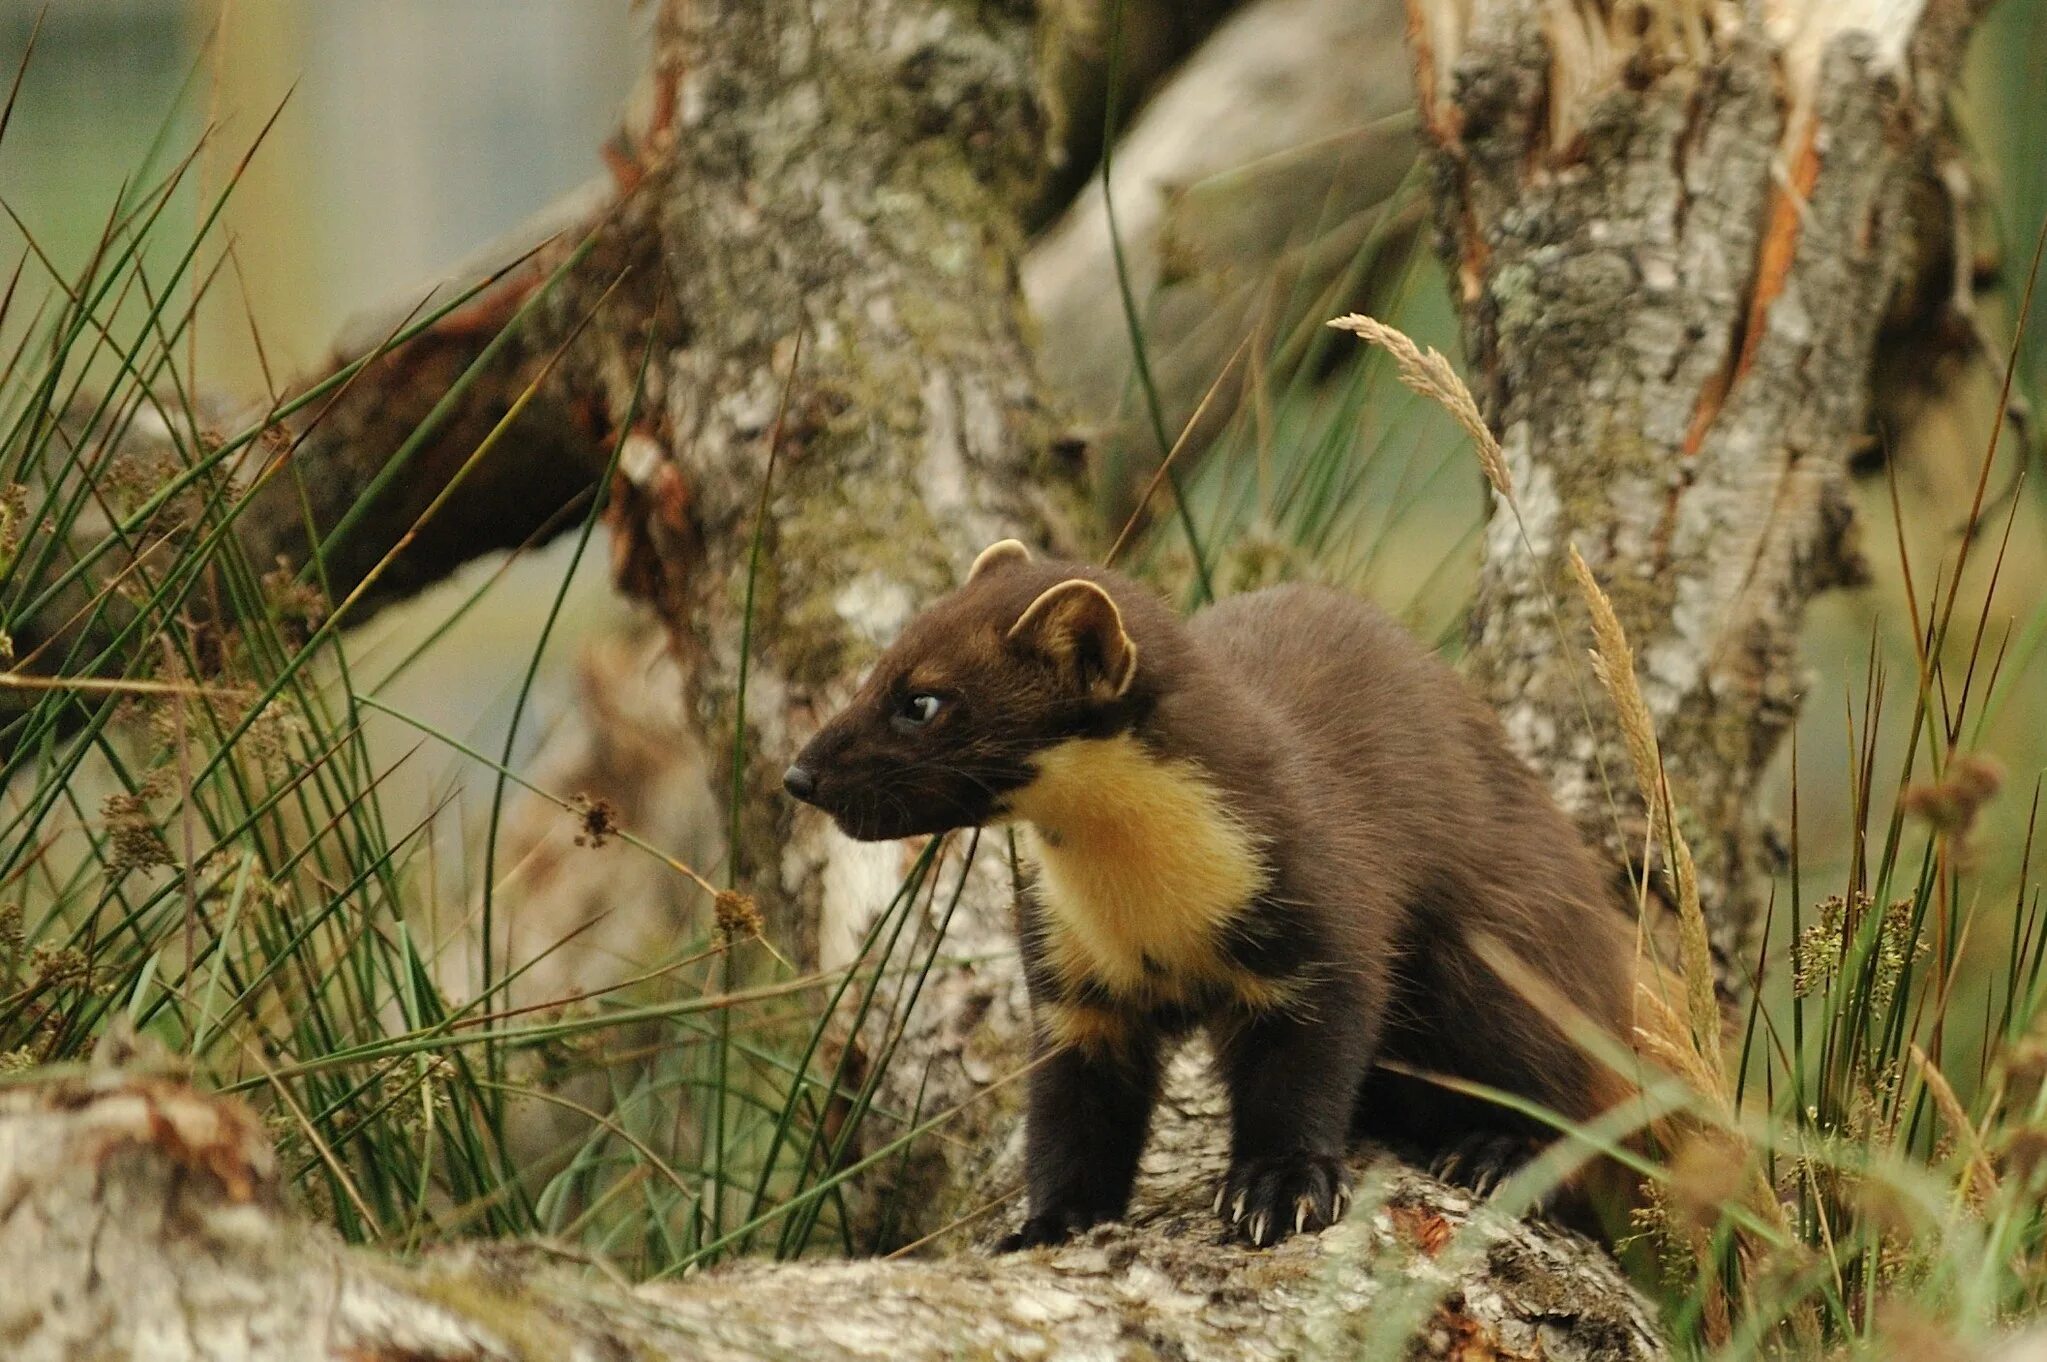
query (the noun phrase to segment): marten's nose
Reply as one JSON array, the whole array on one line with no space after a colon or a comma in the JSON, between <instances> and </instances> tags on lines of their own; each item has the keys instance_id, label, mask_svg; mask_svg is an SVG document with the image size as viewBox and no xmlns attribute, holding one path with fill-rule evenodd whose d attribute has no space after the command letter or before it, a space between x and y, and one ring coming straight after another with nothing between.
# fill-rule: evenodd
<instances>
[{"instance_id":1,"label":"marten's nose","mask_svg":"<svg viewBox=\"0 0 2047 1362\"><path fill-rule=\"evenodd\" d=\"M816 779L813 773L802 765L798 764L789 766L784 777L784 786L787 793L799 800L810 802L816 793Z\"/></svg>"}]
</instances>

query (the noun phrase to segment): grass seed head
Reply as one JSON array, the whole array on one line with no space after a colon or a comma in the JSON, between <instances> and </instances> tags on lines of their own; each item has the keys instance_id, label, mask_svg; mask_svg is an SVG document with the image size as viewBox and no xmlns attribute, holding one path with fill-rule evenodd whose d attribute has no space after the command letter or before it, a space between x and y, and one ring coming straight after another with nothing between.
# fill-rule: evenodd
<instances>
[{"instance_id":1,"label":"grass seed head","mask_svg":"<svg viewBox=\"0 0 2047 1362\"><path fill-rule=\"evenodd\" d=\"M578 794L570 801L579 821L579 830L574 839L576 845L595 849L603 847L619 830L616 808L608 800L586 794Z\"/></svg>"},{"instance_id":2,"label":"grass seed head","mask_svg":"<svg viewBox=\"0 0 2047 1362\"><path fill-rule=\"evenodd\" d=\"M1432 347L1425 349L1400 330L1365 314L1348 314L1327 323L1333 328L1347 330L1386 350L1393 358L1400 381L1416 393L1436 402L1465 430L1473 442L1484 476L1503 501L1513 503L1513 486L1499 442L1486 423L1473 396L1448 359Z\"/></svg>"}]
</instances>

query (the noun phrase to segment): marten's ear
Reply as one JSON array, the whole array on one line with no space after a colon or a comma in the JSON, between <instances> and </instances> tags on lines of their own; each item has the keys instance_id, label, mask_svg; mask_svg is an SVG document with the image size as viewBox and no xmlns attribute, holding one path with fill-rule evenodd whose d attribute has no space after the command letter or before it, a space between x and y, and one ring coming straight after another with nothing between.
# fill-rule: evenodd
<instances>
[{"instance_id":1,"label":"marten's ear","mask_svg":"<svg viewBox=\"0 0 2047 1362\"><path fill-rule=\"evenodd\" d=\"M1030 550L1021 542L1013 538L1002 540L990 545L979 554L970 568L965 580L970 583L987 572L1008 563L1027 563L1031 561Z\"/></svg>"},{"instance_id":2,"label":"marten's ear","mask_svg":"<svg viewBox=\"0 0 2047 1362\"><path fill-rule=\"evenodd\" d=\"M1135 676L1138 647L1125 631L1118 607L1106 591L1092 581L1075 578L1059 583L1037 596L1006 636L1011 642L1038 653L1102 699L1115 699L1126 693Z\"/></svg>"}]
</instances>

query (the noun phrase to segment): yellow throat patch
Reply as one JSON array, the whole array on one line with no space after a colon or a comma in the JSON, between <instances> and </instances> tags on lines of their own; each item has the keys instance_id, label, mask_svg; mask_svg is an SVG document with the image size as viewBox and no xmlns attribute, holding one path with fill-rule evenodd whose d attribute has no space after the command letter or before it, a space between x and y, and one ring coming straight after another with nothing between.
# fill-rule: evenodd
<instances>
[{"instance_id":1,"label":"yellow throat patch","mask_svg":"<svg viewBox=\"0 0 2047 1362\"><path fill-rule=\"evenodd\" d=\"M1110 739L1072 739L1037 756L1037 778L1010 797L1011 812L1025 827L1025 849L1038 869L1038 895L1048 915L1050 964L1073 983L1091 979L1132 1000L1166 1001L1186 998L1192 985L1224 982L1242 989L1244 973L1218 951L1220 930L1243 911L1261 887L1262 871L1255 836L1224 807L1212 781L1194 762L1158 759L1127 734Z\"/></svg>"}]
</instances>

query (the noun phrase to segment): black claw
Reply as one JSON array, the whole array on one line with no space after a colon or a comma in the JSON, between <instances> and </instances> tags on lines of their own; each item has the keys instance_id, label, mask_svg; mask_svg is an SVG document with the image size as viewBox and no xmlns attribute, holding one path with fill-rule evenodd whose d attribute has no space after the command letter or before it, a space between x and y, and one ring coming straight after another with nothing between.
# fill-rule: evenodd
<instances>
[{"instance_id":1,"label":"black claw","mask_svg":"<svg viewBox=\"0 0 2047 1362\"><path fill-rule=\"evenodd\" d=\"M1487 1197L1509 1176L1530 1159L1536 1151L1534 1143L1523 1137L1493 1133L1470 1135L1438 1155L1428 1167L1432 1175L1469 1191L1481 1198Z\"/></svg>"},{"instance_id":2,"label":"black claw","mask_svg":"<svg viewBox=\"0 0 2047 1362\"><path fill-rule=\"evenodd\" d=\"M1292 1234L1321 1231L1341 1217L1350 1195L1341 1162L1332 1156L1302 1152L1279 1156L1251 1159L1233 1165L1218 1198L1218 1207L1227 1203L1227 1213L1222 1214L1228 1237L1260 1248L1275 1244Z\"/></svg>"}]
</instances>

